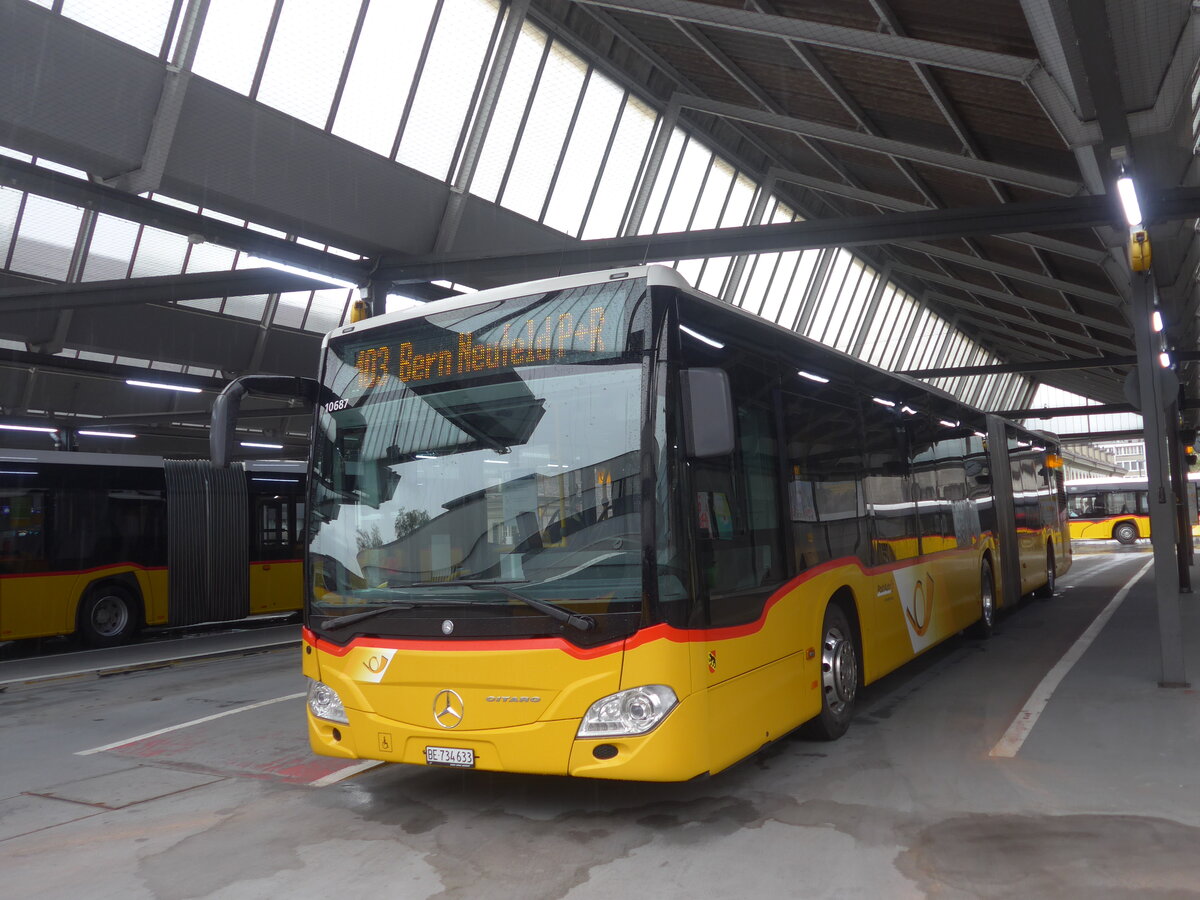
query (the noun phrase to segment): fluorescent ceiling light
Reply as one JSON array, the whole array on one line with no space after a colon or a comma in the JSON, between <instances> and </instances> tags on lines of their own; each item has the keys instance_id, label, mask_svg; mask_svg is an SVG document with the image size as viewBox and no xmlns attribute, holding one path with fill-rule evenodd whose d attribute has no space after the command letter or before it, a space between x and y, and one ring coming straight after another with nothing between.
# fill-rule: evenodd
<instances>
[{"instance_id":1,"label":"fluorescent ceiling light","mask_svg":"<svg viewBox=\"0 0 1200 900\"><path fill-rule=\"evenodd\" d=\"M77 433L82 436L131 439L138 436L131 433L126 433L102 431L81 430Z\"/></svg>"},{"instance_id":2,"label":"fluorescent ceiling light","mask_svg":"<svg viewBox=\"0 0 1200 900\"><path fill-rule=\"evenodd\" d=\"M944 420L939 420L939 423L944 426L950 428L957 428L960 423L956 421Z\"/></svg>"},{"instance_id":3,"label":"fluorescent ceiling light","mask_svg":"<svg viewBox=\"0 0 1200 900\"><path fill-rule=\"evenodd\" d=\"M877 397L873 397L872 400L876 403L883 406L891 408L896 406L895 402L883 398Z\"/></svg>"},{"instance_id":4,"label":"fluorescent ceiling light","mask_svg":"<svg viewBox=\"0 0 1200 900\"><path fill-rule=\"evenodd\" d=\"M1155 333L1159 333L1163 331L1164 327L1162 316L1160 311L1154 309L1151 319L1152 328Z\"/></svg>"},{"instance_id":5,"label":"fluorescent ceiling light","mask_svg":"<svg viewBox=\"0 0 1200 900\"><path fill-rule=\"evenodd\" d=\"M250 480L264 482L277 482L293 484L298 484L300 480L293 478L276 478L253 476Z\"/></svg>"},{"instance_id":6,"label":"fluorescent ceiling light","mask_svg":"<svg viewBox=\"0 0 1200 900\"><path fill-rule=\"evenodd\" d=\"M430 454L415 454L415 459L437 459L436 455Z\"/></svg>"},{"instance_id":7,"label":"fluorescent ceiling light","mask_svg":"<svg viewBox=\"0 0 1200 900\"><path fill-rule=\"evenodd\" d=\"M307 277L325 282L333 286L347 288L358 288L357 283L325 274L255 256L246 256L247 261L271 268Z\"/></svg>"},{"instance_id":8,"label":"fluorescent ceiling light","mask_svg":"<svg viewBox=\"0 0 1200 900\"><path fill-rule=\"evenodd\" d=\"M901 411L909 415L917 415L918 411L906 405L901 407Z\"/></svg>"},{"instance_id":9,"label":"fluorescent ceiling light","mask_svg":"<svg viewBox=\"0 0 1200 900\"><path fill-rule=\"evenodd\" d=\"M6 475L27 476L33 476L37 474L35 471L19 470L0 470L0 474Z\"/></svg>"},{"instance_id":10,"label":"fluorescent ceiling light","mask_svg":"<svg viewBox=\"0 0 1200 900\"><path fill-rule=\"evenodd\" d=\"M482 462L492 464L508 464L510 462L503 460L486 459Z\"/></svg>"},{"instance_id":11,"label":"fluorescent ceiling light","mask_svg":"<svg viewBox=\"0 0 1200 900\"><path fill-rule=\"evenodd\" d=\"M240 441L240 446L248 448L269 449L284 449L282 444L256 442Z\"/></svg>"},{"instance_id":12,"label":"fluorescent ceiling light","mask_svg":"<svg viewBox=\"0 0 1200 900\"><path fill-rule=\"evenodd\" d=\"M1133 178L1127 176L1123 176L1117 179L1117 188L1128 224L1132 229L1142 225L1142 215Z\"/></svg>"},{"instance_id":13,"label":"fluorescent ceiling light","mask_svg":"<svg viewBox=\"0 0 1200 900\"><path fill-rule=\"evenodd\" d=\"M171 390L180 392L195 393L201 393L201 389L196 387L131 379L126 379L126 384L133 386L143 387L164 390Z\"/></svg>"},{"instance_id":14,"label":"fluorescent ceiling light","mask_svg":"<svg viewBox=\"0 0 1200 900\"><path fill-rule=\"evenodd\" d=\"M801 377L818 383L825 384L829 383L830 379L813 373L802 370L799 370L798 373Z\"/></svg>"},{"instance_id":15,"label":"fluorescent ceiling light","mask_svg":"<svg viewBox=\"0 0 1200 900\"><path fill-rule=\"evenodd\" d=\"M56 434L59 429L52 427L30 426L11 424L0 424L0 429L17 431L34 432L52 434Z\"/></svg>"},{"instance_id":16,"label":"fluorescent ceiling light","mask_svg":"<svg viewBox=\"0 0 1200 900\"><path fill-rule=\"evenodd\" d=\"M1159 354L1159 363L1162 368L1170 368L1172 362L1170 354L1167 352L1163 352Z\"/></svg>"},{"instance_id":17,"label":"fluorescent ceiling light","mask_svg":"<svg viewBox=\"0 0 1200 900\"><path fill-rule=\"evenodd\" d=\"M680 329L689 335L705 343L718 349L724 349L725 344L691 329L681 324Z\"/></svg>"}]
</instances>

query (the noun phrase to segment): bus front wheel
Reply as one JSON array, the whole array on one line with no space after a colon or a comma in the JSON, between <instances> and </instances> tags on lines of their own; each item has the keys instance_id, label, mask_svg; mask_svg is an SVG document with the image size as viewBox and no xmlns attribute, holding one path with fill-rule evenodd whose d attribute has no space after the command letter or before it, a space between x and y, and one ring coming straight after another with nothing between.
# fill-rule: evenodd
<instances>
[{"instance_id":1,"label":"bus front wheel","mask_svg":"<svg viewBox=\"0 0 1200 900\"><path fill-rule=\"evenodd\" d=\"M854 633L843 609L834 601L827 606L822 627L821 666L822 709L818 716L811 721L808 731L812 737L822 740L835 740L845 733L853 716L860 674L858 652Z\"/></svg>"},{"instance_id":2,"label":"bus front wheel","mask_svg":"<svg viewBox=\"0 0 1200 900\"><path fill-rule=\"evenodd\" d=\"M128 642L136 633L140 625L139 607L128 589L118 584L107 583L93 587L80 603L77 624L77 634L85 645L95 648L113 646Z\"/></svg>"},{"instance_id":3,"label":"bus front wheel","mask_svg":"<svg viewBox=\"0 0 1200 900\"><path fill-rule=\"evenodd\" d=\"M1138 537L1138 531L1136 526L1131 522L1121 522L1113 528L1113 538L1123 545L1130 545L1135 543Z\"/></svg>"}]
</instances>

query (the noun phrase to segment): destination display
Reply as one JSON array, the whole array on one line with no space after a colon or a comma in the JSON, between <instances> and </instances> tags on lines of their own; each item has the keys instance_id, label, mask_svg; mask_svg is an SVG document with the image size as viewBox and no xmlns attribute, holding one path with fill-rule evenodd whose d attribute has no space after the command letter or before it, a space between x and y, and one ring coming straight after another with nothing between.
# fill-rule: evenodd
<instances>
[{"instance_id":1,"label":"destination display","mask_svg":"<svg viewBox=\"0 0 1200 900\"><path fill-rule=\"evenodd\" d=\"M605 340L606 309L598 305L587 310L581 322L568 313L515 323L505 323L498 336L492 330L479 338L474 332L451 334L445 339L454 341L447 346L436 340L419 343L401 341L391 346L368 347L358 351L355 358L358 388L365 390L382 384L393 376L406 383L427 381L433 378L510 368L586 355L609 353Z\"/></svg>"},{"instance_id":2,"label":"destination display","mask_svg":"<svg viewBox=\"0 0 1200 900\"><path fill-rule=\"evenodd\" d=\"M620 356L626 349L630 310L630 295L644 284L638 278L610 285L594 285L537 297L526 297L483 305L480 309L437 314L424 319L410 320L335 341L330 346L345 365L353 367L355 376L344 396L351 396L387 385L394 380L413 386L536 365L600 361Z\"/></svg>"}]
</instances>

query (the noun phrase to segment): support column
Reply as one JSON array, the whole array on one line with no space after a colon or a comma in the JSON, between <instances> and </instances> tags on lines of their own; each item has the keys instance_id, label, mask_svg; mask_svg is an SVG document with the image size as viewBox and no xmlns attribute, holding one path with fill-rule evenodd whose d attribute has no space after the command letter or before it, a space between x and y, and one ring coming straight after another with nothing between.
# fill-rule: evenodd
<instances>
[{"instance_id":1,"label":"support column","mask_svg":"<svg viewBox=\"0 0 1200 900\"><path fill-rule=\"evenodd\" d=\"M139 193L158 190L172 146L191 76L191 70L210 0L190 0L186 8L172 60L168 65L158 105L140 167L108 180L107 184L132 193Z\"/></svg>"},{"instance_id":2,"label":"support column","mask_svg":"<svg viewBox=\"0 0 1200 900\"><path fill-rule=\"evenodd\" d=\"M776 185L776 177L773 171L769 171L759 187L759 192L747 224L752 225L762 225L768 203ZM735 258L728 274L721 296L724 301L733 305L735 301L749 256L744 254Z\"/></svg>"},{"instance_id":3,"label":"support column","mask_svg":"<svg viewBox=\"0 0 1200 900\"><path fill-rule=\"evenodd\" d=\"M1179 588L1176 567L1176 522L1173 493L1171 487L1165 410L1173 398L1166 397L1158 359L1158 347L1150 324L1156 289L1150 272L1133 272L1132 277L1132 314L1137 352L1138 394L1142 412L1148 484L1148 497L1162 667L1161 687L1186 687Z\"/></svg>"},{"instance_id":4,"label":"support column","mask_svg":"<svg viewBox=\"0 0 1200 900\"><path fill-rule=\"evenodd\" d=\"M678 122L680 107L677 97L673 95L659 122L659 131L631 210L624 232L625 236L633 236L638 234L652 192L664 159L668 145Z\"/></svg>"},{"instance_id":5,"label":"support column","mask_svg":"<svg viewBox=\"0 0 1200 900\"><path fill-rule=\"evenodd\" d=\"M877 273L877 279L867 306L857 326L857 332L850 353L857 358L862 358L862 353L871 324L877 314L882 296L889 282L891 271L890 263Z\"/></svg>"}]
</instances>

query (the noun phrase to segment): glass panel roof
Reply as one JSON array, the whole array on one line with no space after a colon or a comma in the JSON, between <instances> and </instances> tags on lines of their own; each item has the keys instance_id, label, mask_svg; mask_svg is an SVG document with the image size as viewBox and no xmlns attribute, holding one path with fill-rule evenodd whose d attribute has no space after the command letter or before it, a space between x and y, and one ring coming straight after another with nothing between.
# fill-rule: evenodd
<instances>
[{"instance_id":1,"label":"glass panel roof","mask_svg":"<svg viewBox=\"0 0 1200 900\"><path fill-rule=\"evenodd\" d=\"M195 73L279 110L340 137L446 182L454 176L502 21L498 0L370 0L356 41L352 36L364 4L356 0L263 0L209 0L193 68ZM524 22L474 172L468 174L470 192L585 240L621 234L643 177L659 113L555 40L546 54L547 35L536 23ZM877 275L846 250L835 251L833 264L820 270L821 250L807 250L748 257L682 261L677 269L704 290L729 297L752 311L848 350L861 333L863 357L881 364L912 369L951 359L995 359L959 332L945 342L947 323L889 284L871 321L864 321ZM760 185L683 128L674 128L637 231L643 233L744 225ZM98 280L246 267L247 261L230 250L105 215L97 215L82 257L81 280ZM14 273L65 280L81 232L82 209L0 187L0 261ZM173 0L64 0L62 14L156 56L170 44ZM344 321L352 293L343 288L280 295L271 325L323 333ZM955 392L971 394L981 404L1023 391L1024 378L1009 376L942 379ZM275 298L262 296L188 301L194 307L257 322L267 315ZM772 198L764 221L791 222L795 213ZM208 215L283 237L281 231L203 210ZM0 153L26 160L30 157L0 147Z\"/></svg>"}]
</instances>

